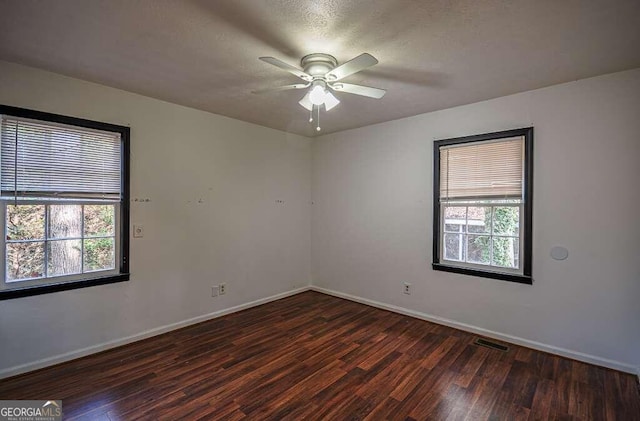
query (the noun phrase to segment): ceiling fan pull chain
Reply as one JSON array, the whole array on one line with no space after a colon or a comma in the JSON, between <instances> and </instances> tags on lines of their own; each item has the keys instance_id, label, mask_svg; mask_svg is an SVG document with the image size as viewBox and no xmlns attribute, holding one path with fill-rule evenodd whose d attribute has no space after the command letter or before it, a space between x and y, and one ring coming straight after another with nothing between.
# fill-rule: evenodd
<instances>
[{"instance_id":1,"label":"ceiling fan pull chain","mask_svg":"<svg viewBox=\"0 0 640 421\"><path fill-rule=\"evenodd\" d=\"M317 124L316 131L320 131L321 130L320 125L320 106L317 106Z\"/></svg>"},{"instance_id":2,"label":"ceiling fan pull chain","mask_svg":"<svg viewBox=\"0 0 640 421\"><path fill-rule=\"evenodd\" d=\"M310 112L309 122L312 123L313 121L313 107L311 107Z\"/></svg>"}]
</instances>

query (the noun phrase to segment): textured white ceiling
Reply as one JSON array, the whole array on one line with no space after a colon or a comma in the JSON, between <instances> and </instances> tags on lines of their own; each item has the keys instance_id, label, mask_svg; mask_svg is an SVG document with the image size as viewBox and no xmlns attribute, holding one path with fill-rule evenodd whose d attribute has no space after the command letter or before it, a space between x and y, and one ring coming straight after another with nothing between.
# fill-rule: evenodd
<instances>
[{"instance_id":1,"label":"textured white ceiling","mask_svg":"<svg viewBox=\"0 0 640 421\"><path fill-rule=\"evenodd\" d=\"M388 89L387 95L381 101L337 93L343 103L322 117L322 134L381 122L611 72L640 67L640 0L357 0L353 1L325 0L137 0L0 0L0 59L21 63L278 129L309 136L316 134L307 121L307 111L297 104L304 92L290 91L253 95L251 90L298 82L297 78L256 59L260 56L274 56L296 66L303 55L315 52L330 53L342 63L363 52L372 53L381 63L344 80Z\"/></svg>"}]
</instances>

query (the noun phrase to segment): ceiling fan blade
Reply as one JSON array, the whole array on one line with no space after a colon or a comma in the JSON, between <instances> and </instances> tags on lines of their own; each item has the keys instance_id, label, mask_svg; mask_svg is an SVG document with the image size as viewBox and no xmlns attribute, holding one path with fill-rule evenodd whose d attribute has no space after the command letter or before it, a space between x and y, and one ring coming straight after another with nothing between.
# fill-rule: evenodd
<instances>
[{"instance_id":1,"label":"ceiling fan blade","mask_svg":"<svg viewBox=\"0 0 640 421\"><path fill-rule=\"evenodd\" d=\"M310 111L312 111L313 107L313 105L310 99L309 98L310 92L307 92L305 96L299 101L299 104L306 109Z\"/></svg>"},{"instance_id":2,"label":"ceiling fan blade","mask_svg":"<svg viewBox=\"0 0 640 421\"><path fill-rule=\"evenodd\" d=\"M280 60L273 57L259 57L260 60L270 64L288 72L306 81L310 81L313 79L311 75L309 75L303 71Z\"/></svg>"},{"instance_id":3,"label":"ceiling fan blade","mask_svg":"<svg viewBox=\"0 0 640 421\"><path fill-rule=\"evenodd\" d=\"M324 104L325 106L325 110L328 111L332 109L340 103L340 102L331 92L327 91L325 95L325 100Z\"/></svg>"},{"instance_id":4,"label":"ceiling fan blade","mask_svg":"<svg viewBox=\"0 0 640 421\"><path fill-rule=\"evenodd\" d=\"M327 80L332 81L337 81L378 63L377 59L368 53L364 53L329 71L326 75Z\"/></svg>"},{"instance_id":5,"label":"ceiling fan blade","mask_svg":"<svg viewBox=\"0 0 640 421\"><path fill-rule=\"evenodd\" d=\"M257 94L276 91L293 90L298 89L302 89L306 88L310 86L309 82L308 84L296 84L281 86L280 87L268 88L257 90L252 91L252 93Z\"/></svg>"},{"instance_id":6,"label":"ceiling fan blade","mask_svg":"<svg viewBox=\"0 0 640 421\"><path fill-rule=\"evenodd\" d=\"M344 83L337 83L329 86L333 89L339 92L349 93L368 97L378 99L382 98L385 94L386 90L378 88L352 84Z\"/></svg>"}]
</instances>

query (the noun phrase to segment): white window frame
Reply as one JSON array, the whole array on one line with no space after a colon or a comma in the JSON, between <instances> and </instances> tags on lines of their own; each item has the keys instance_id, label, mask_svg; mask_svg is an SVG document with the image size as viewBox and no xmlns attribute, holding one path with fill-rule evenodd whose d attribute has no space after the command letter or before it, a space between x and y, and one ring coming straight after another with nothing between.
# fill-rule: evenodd
<instances>
[{"instance_id":1,"label":"white window frame","mask_svg":"<svg viewBox=\"0 0 640 421\"><path fill-rule=\"evenodd\" d=\"M82 280L96 277L111 276L119 274L119 260L121 243L120 232L120 202L110 201L112 202L89 200L32 200L26 199L14 200L5 198L0 200L0 222L3 228L3 237L0 242L3 251L0 255L1 275L0 290L8 290L18 287L32 287L57 282L61 283ZM82 237L73 237L52 239L48 238L49 211L45 207L45 215L44 228L45 238L41 239L10 241L6 240L8 234L6 221L7 207L14 204L23 205L114 205L114 235L104 236L84 237L84 211L81 222ZM7 244L23 242L44 242L44 263L45 272L43 277L9 280L7 263L8 259L8 253ZM82 272L76 274L47 276L48 256L48 242L57 240L80 240L82 246L81 257ZM84 271L84 239L114 238L114 267L111 269Z\"/></svg>"},{"instance_id":2,"label":"white window frame","mask_svg":"<svg viewBox=\"0 0 640 421\"><path fill-rule=\"evenodd\" d=\"M517 203L486 199L488 200L466 201L449 201L440 203L440 223L441 225L439 233L440 237L440 262L444 262L458 266L487 271L492 271L503 273L523 274L523 267L521 257L523 252L524 238L524 223L523 218L519 218L518 236L494 234L494 222L493 209L496 207L519 207L519 215L523 215L524 209L523 203L521 200ZM465 237L469 234L466 227L467 231L455 233L445 230L446 220L444 217L444 211L446 207L489 207L492 209L490 233L471 233L472 235L485 236L490 237L491 241L490 254L491 252L490 262L493 261L493 237L510 238L518 238L519 268L513 268L488 264L486 265L460 260L445 259L445 234L458 234L462 236L465 256L465 260L468 256L468 242ZM466 221L468 221L468 209L467 214ZM469 226L465 222L464 226Z\"/></svg>"}]
</instances>

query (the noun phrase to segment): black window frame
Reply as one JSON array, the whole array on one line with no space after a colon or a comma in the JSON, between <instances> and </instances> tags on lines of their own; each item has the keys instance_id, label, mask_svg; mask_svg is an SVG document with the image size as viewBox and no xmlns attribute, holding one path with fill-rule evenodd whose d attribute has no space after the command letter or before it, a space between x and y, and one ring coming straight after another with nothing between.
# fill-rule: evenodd
<instances>
[{"instance_id":1,"label":"black window frame","mask_svg":"<svg viewBox=\"0 0 640 421\"><path fill-rule=\"evenodd\" d=\"M533 187L533 127L526 127L517 129L439 140L434 141L433 154L433 243L432 269L437 270L500 280L533 285L532 267ZM444 264L440 262L440 228L441 224L440 213L440 148L444 146L457 145L515 137L524 136L524 157L523 180L524 184L523 193L523 216L524 228L523 257L523 274L517 274L501 272L494 270L485 270Z\"/></svg>"},{"instance_id":2,"label":"black window frame","mask_svg":"<svg viewBox=\"0 0 640 421\"><path fill-rule=\"evenodd\" d=\"M121 186L120 219L120 247L118 259L119 267L119 273L115 275L87 277L80 280L61 282L54 282L20 288L14 288L0 291L0 300L12 299L76 289L127 281L130 279L129 266L130 195L130 127L123 126L74 117L50 113L0 104L0 115L32 119L118 133L121 135Z\"/></svg>"}]
</instances>

